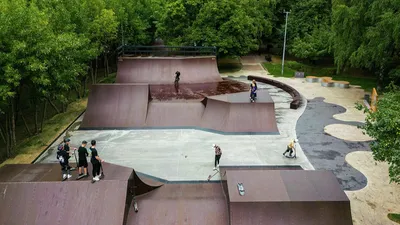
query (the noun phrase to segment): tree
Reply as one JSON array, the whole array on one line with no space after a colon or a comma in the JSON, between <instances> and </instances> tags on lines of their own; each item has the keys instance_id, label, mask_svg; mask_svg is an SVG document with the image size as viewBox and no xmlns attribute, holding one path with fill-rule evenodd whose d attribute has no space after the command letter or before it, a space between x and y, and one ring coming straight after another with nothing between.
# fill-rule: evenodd
<instances>
[{"instance_id":1,"label":"tree","mask_svg":"<svg viewBox=\"0 0 400 225\"><path fill-rule=\"evenodd\" d=\"M379 100L377 104L377 111L373 112L359 105L358 108L360 109L364 108L365 112L367 115L365 125L361 127L365 132L367 134L374 139L370 146L375 160L388 162L389 166L389 174L391 182L400 183L400 106L398 103L400 102L400 88L394 88L394 89L384 94Z\"/></svg>"},{"instance_id":2,"label":"tree","mask_svg":"<svg viewBox=\"0 0 400 225\"><path fill-rule=\"evenodd\" d=\"M216 46L220 55L243 55L248 53L253 50L257 50L262 36L270 34L272 30L272 11L275 6L275 1L263 0L259 1L251 0L222 0L218 1L208 0L170 0L165 7L165 13L157 23L157 34L161 36L167 44L180 45Z\"/></svg>"},{"instance_id":3,"label":"tree","mask_svg":"<svg viewBox=\"0 0 400 225\"><path fill-rule=\"evenodd\" d=\"M321 0L305 0L294 2L291 8L290 18L288 24L288 51L293 55L300 58L312 60L316 60L324 56L328 56L330 52L331 20L331 1Z\"/></svg>"},{"instance_id":4,"label":"tree","mask_svg":"<svg viewBox=\"0 0 400 225\"><path fill-rule=\"evenodd\" d=\"M385 0L359 1L348 1L336 0L333 5L333 29L334 33L333 37L335 62L339 71L349 66L368 69L375 72L381 84L386 84L390 82L390 74L394 75L399 73L393 71L399 63L400 49L400 3L398 0L394 1Z\"/></svg>"}]
</instances>

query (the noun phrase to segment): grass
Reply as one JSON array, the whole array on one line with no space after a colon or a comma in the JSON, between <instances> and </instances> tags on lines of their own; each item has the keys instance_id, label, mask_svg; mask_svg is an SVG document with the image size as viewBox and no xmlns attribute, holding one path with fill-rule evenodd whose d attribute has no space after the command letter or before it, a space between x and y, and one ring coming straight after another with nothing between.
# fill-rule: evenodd
<instances>
[{"instance_id":1,"label":"grass","mask_svg":"<svg viewBox=\"0 0 400 225\"><path fill-rule=\"evenodd\" d=\"M267 62L262 64L265 69L268 70L269 73L276 77L285 77L289 78L294 77L295 70L292 69L287 66L284 66L284 71L283 75L281 75L281 71L282 67L281 64L273 63L272 63Z\"/></svg>"},{"instance_id":2,"label":"grass","mask_svg":"<svg viewBox=\"0 0 400 225\"><path fill-rule=\"evenodd\" d=\"M285 77L290 78L294 77L294 73L297 71L306 71L305 76L311 75L314 76L330 76L335 80L348 81L352 85L358 85L366 91L370 92L376 85L376 79L372 77L358 76L354 76L346 74L335 74L335 68L329 67L323 67L311 66L292 61L287 61L287 63L285 66L284 73L285 74L281 75L281 64L277 63L271 63L269 62L263 63L264 68L269 71L270 74L276 77Z\"/></svg>"},{"instance_id":3,"label":"grass","mask_svg":"<svg viewBox=\"0 0 400 225\"><path fill-rule=\"evenodd\" d=\"M400 214L390 213L389 212L388 217L389 219L395 222L400 224Z\"/></svg>"},{"instance_id":4,"label":"grass","mask_svg":"<svg viewBox=\"0 0 400 225\"><path fill-rule=\"evenodd\" d=\"M115 83L116 79L116 73L112 73L110 74L106 77L101 78L103 79L98 80L98 83L103 83L108 84Z\"/></svg>"},{"instance_id":5,"label":"grass","mask_svg":"<svg viewBox=\"0 0 400 225\"><path fill-rule=\"evenodd\" d=\"M1 164L0 163L0 167L1 167L7 164L28 164L32 162L48 145L50 145L53 140L57 138L63 130L67 128L70 124L77 116L81 114L86 107L87 103L87 98L73 102L69 105L65 113L58 114L46 121L43 128L43 132L35 136L30 137L25 139L21 142L17 144L16 148L18 151L16 157L8 159Z\"/></svg>"}]
</instances>

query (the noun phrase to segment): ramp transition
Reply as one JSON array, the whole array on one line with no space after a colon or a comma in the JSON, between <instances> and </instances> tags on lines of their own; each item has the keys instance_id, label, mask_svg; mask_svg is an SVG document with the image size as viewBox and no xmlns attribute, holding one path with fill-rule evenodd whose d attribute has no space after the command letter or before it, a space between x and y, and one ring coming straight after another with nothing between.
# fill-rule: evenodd
<instances>
[{"instance_id":1,"label":"ramp transition","mask_svg":"<svg viewBox=\"0 0 400 225\"><path fill-rule=\"evenodd\" d=\"M276 123L274 103L267 90L262 90L258 92L258 98L256 103L250 103L248 92L243 92L212 96L205 96L201 99L194 99L190 100L182 99L160 101L152 98L149 85L141 84L120 84L116 85L94 85L89 96L88 106L81 125L79 129L153 129L161 128L198 129L229 134L276 134L279 132ZM152 89L158 97L160 91Z\"/></svg>"}]
</instances>

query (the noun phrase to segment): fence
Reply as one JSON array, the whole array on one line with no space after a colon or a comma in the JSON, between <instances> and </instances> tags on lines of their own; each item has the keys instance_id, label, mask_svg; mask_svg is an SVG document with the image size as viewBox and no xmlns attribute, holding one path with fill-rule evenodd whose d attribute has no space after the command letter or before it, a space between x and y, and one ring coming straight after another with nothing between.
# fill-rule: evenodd
<instances>
[{"instance_id":1,"label":"fence","mask_svg":"<svg viewBox=\"0 0 400 225\"><path fill-rule=\"evenodd\" d=\"M209 56L207 55L215 56L217 52L216 47L191 46L138 46L124 45L117 48L117 52L118 56Z\"/></svg>"}]
</instances>

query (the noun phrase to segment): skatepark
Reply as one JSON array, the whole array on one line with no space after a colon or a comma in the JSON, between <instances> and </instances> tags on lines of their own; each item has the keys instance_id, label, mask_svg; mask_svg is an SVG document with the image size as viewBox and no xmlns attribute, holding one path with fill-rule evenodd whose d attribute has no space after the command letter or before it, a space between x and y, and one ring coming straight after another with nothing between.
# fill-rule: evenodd
<instances>
[{"instance_id":1,"label":"skatepark","mask_svg":"<svg viewBox=\"0 0 400 225\"><path fill-rule=\"evenodd\" d=\"M105 179L92 185L88 179L66 181L62 183L58 180L59 170L55 155L58 141L44 152L35 164L15 167L9 166L0 169L0 190L3 196L0 206L0 224L24 224L33 218L39 224L47 224L57 218L63 224L77 223L82 224L238 224L300 224L353 224L349 199L343 190L356 190L366 186L366 178L350 166L343 166L345 154L330 162L328 154L317 156L318 148L314 150L316 136L307 136L309 129L319 129L321 125L309 122L315 117L307 99L312 99L304 86L300 88L299 80L279 81L259 74L243 72L221 76L218 71L215 56L163 57L131 57L120 56L116 83L92 85L86 111L75 123L80 124L70 134L72 146L78 146L82 140L97 140L98 152L106 161L104 165ZM74 210L74 203L80 198L68 199L65 193L91 189L94 185L96 196L90 196L92 203L84 202L80 203L85 210ZM287 158L281 155L289 142L297 137L299 141L296 151L297 158ZM221 146L223 154L218 172L213 171L214 156L213 143ZM249 99L249 84L255 77L258 82L257 102L251 103ZM25 206L17 211L18 205L13 204L18 194L28 189L24 194ZM107 220L85 216L90 212L99 210L109 215ZM180 85L173 84L175 71L181 71ZM239 195L237 183L243 183L245 195ZM327 121L336 115L324 114L328 117ZM55 190L63 193L56 197ZM134 207L135 202L139 208L137 213ZM331 121L321 127L337 122ZM323 105L323 110L331 107ZM60 214L63 210L69 213Z\"/></svg>"}]
</instances>

